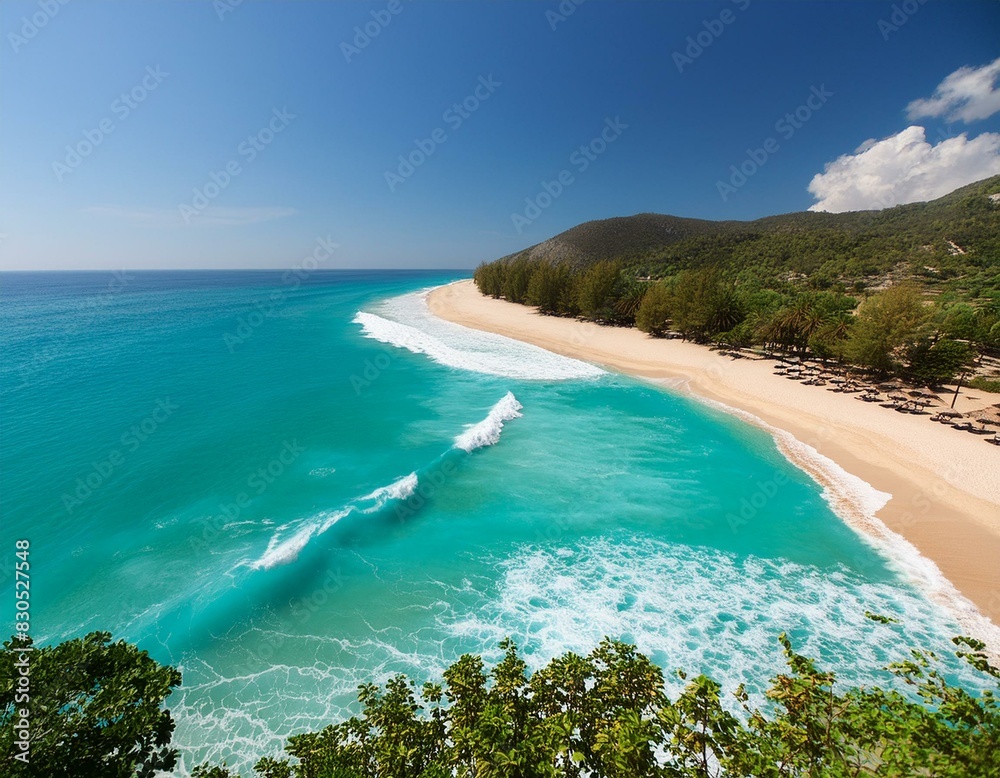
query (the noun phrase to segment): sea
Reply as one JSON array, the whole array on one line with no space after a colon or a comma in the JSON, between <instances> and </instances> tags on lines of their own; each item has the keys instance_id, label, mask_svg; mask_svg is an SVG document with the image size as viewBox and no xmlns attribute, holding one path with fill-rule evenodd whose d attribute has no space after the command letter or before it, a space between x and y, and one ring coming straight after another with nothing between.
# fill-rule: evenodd
<instances>
[{"instance_id":1,"label":"sea","mask_svg":"<svg viewBox=\"0 0 1000 778\"><path fill-rule=\"evenodd\" d=\"M30 541L32 636L46 645L100 630L139 645L158 661L179 667L184 682L169 698L183 775L206 759L249 770L261 756L278 756L288 735L314 730L359 712L357 687L402 673L419 683L439 680L446 666L470 651L496 661L499 641L512 637L533 669L568 650L586 654L605 636L633 643L665 669L672 694L684 686L675 669L714 677L728 694L742 683L761 707L769 680L785 669L777 635L786 631L798 650L837 673L838 688L887 682L886 666L922 646L946 655L963 626L929 589L946 585L904 545L871 537L845 518L831 492L790 459L771 431L686 394L433 317L426 306L426 290L468 275L453 271L8 273L0 277L0 611L13 634L15 541ZM832 470L871 513L889 497ZM945 659L946 671L961 678L960 666ZM866 612L899 620L886 624L869 619Z\"/></svg>"}]
</instances>

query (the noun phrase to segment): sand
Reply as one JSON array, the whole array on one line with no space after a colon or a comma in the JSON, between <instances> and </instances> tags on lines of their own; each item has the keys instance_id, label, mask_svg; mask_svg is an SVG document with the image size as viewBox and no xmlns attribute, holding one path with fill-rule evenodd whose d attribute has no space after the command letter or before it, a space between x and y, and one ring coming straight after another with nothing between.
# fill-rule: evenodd
<instances>
[{"instance_id":1,"label":"sand","mask_svg":"<svg viewBox=\"0 0 1000 778\"><path fill-rule=\"evenodd\" d=\"M838 512L861 530L903 550L901 557L917 561L907 569L959 613L961 624L990 643L994 653L1000 620L1000 446L990 446L980 437L929 421L929 417L908 415L857 400L856 395L835 393L773 375L773 360L733 359L694 343L652 338L634 329L610 327L538 314L534 309L482 296L471 281L462 281L433 290L428 297L429 308L436 316L468 327L500 334L718 403L771 430L784 453L831 490ZM875 514L875 522L846 488L840 469L892 497ZM955 410L966 411L1000 402L1000 395L963 389ZM808 446L836 464L822 467ZM980 613L992 620L993 626L982 621Z\"/></svg>"}]
</instances>

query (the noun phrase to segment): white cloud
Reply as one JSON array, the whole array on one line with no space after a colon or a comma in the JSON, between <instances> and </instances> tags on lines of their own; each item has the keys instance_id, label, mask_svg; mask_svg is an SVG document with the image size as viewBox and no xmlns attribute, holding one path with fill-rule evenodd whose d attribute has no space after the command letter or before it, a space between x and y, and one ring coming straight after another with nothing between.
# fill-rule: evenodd
<instances>
[{"instance_id":1,"label":"white cloud","mask_svg":"<svg viewBox=\"0 0 1000 778\"><path fill-rule=\"evenodd\" d=\"M886 139L865 141L853 154L844 155L826 165L823 173L815 175L809 185L809 192L818 200L809 210L838 212L884 208L899 204L935 199L961 186L1000 173L1000 133L984 133L970 140L964 134L943 140L935 146L927 142L924 127L911 126Z\"/></svg>"},{"instance_id":2,"label":"white cloud","mask_svg":"<svg viewBox=\"0 0 1000 778\"><path fill-rule=\"evenodd\" d=\"M192 217L190 224L213 226L242 226L285 217L296 213L296 209L284 207L230 207L208 206L196 217ZM170 226L185 225L184 220L178 208L164 208L126 207L109 205L85 207L84 212L108 217L125 219L154 226Z\"/></svg>"},{"instance_id":3,"label":"white cloud","mask_svg":"<svg viewBox=\"0 0 1000 778\"><path fill-rule=\"evenodd\" d=\"M1000 87L997 82L1000 71L1000 57L992 62L979 68L963 67L950 74L940 83L931 97L912 101L907 108L908 116L911 121L921 118L946 116L947 121L960 120L967 123L980 119L984 119L1000 111Z\"/></svg>"}]
</instances>

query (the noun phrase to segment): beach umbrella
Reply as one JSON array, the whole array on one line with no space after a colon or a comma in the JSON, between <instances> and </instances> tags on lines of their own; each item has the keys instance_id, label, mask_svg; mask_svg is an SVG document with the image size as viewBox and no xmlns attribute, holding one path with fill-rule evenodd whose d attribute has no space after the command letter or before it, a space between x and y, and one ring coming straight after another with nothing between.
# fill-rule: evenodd
<instances>
[{"instance_id":1,"label":"beach umbrella","mask_svg":"<svg viewBox=\"0 0 1000 778\"><path fill-rule=\"evenodd\" d=\"M960 412L952 410L944 410L939 413L940 416L950 418L954 418L961 417L963 414Z\"/></svg>"},{"instance_id":2,"label":"beach umbrella","mask_svg":"<svg viewBox=\"0 0 1000 778\"><path fill-rule=\"evenodd\" d=\"M983 424L1000 425L1000 406L995 405L993 406L989 406L977 412L979 415L976 420Z\"/></svg>"}]
</instances>

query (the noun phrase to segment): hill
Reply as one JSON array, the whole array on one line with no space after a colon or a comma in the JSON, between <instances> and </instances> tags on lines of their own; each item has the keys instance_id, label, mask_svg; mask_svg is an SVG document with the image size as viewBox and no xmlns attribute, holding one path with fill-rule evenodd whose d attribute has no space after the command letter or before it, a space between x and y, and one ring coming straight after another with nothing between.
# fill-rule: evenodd
<instances>
[{"instance_id":1,"label":"hill","mask_svg":"<svg viewBox=\"0 0 1000 778\"><path fill-rule=\"evenodd\" d=\"M1000 179L1000 175L958 189L936 200L880 210L836 214L800 212L747 221L709 221L648 213L585 223L541 243L478 268L474 279L481 293L535 306L543 313L576 317L619 326L635 326L655 336L674 335L731 347L776 350L833 359L882 376L893 374L920 383L939 383L964 374L976 375L982 389L1000 387Z\"/></svg>"},{"instance_id":2,"label":"hill","mask_svg":"<svg viewBox=\"0 0 1000 778\"><path fill-rule=\"evenodd\" d=\"M838 284L851 288L880 287L905 278L917 279L924 287L959 291L975 296L1000 288L1000 175L961 188L936 200L893 207L884 210L841 213L796 212L748 221L712 221L649 213L587 222L505 258L500 261L524 258L534 262L562 262L581 269L603 259L620 262L637 276L666 277L684 269L718 266L732 273L750 272L764 280L807 281L814 288L826 288Z\"/></svg>"}]
</instances>

